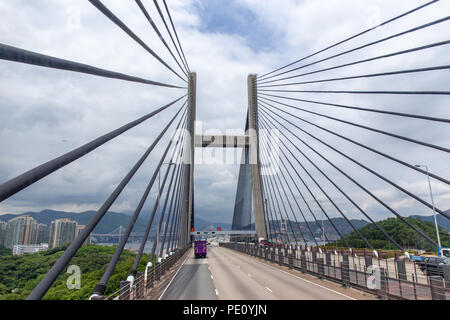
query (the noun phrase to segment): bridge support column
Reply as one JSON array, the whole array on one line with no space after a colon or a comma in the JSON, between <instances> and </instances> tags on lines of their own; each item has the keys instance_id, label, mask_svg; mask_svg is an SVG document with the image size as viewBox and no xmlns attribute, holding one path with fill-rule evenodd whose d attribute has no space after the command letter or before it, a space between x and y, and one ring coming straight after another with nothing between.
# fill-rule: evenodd
<instances>
[{"instance_id":1,"label":"bridge support column","mask_svg":"<svg viewBox=\"0 0 450 320\"><path fill-rule=\"evenodd\" d=\"M257 103L257 88L256 75L248 75L248 115L249 117L248 122L249 126L250 148L249 148L252 182L253 203L254 219L255 223L256 237L267 239L267 234L263 198L260 161L259 146L258 108Z\"/></svg>"},{"instance_id":2,"label":"bridge support column","mask_svg":"<svg viewBox=\"0 0 450 320\"><path fill-rule=\"evenodd\" d=\"M188 80L188 99L187 122L187 131L188 139L185 140L184 151L185 156L183 160L184 172L184 184L182 208L181 228L182 232L181 237L181 246L185 247L188 243L192 242L193 236L190 236L190 232L194 226L194 167L195 161L194 157L195 151L195 131L196 109L196 73L190 73Z\"/></svg>"},{"instance_id":3,"label":"bridge support column","mask_svg":"<svg viewBox=\"0 0 450 320\"><path fill-rule=\"evenodd\" d=\"M194 160L195 152L195 132L196 110L196 86L197 80L196 73L189 73L188 98L188 128L190 132L191 139L190 140L190 156L189 179L189 212L188 210L189 218L189 228L188 233L195 226L194 221L194 174L195 158ZM193 237L190 237L190 241L192 242Z\"/></svg>"}]
</instances>

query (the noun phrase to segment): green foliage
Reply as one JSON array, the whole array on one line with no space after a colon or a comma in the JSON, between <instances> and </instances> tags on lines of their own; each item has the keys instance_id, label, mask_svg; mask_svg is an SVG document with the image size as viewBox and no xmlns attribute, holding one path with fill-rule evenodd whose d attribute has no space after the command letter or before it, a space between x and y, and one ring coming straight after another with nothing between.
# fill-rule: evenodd
<instances>
[{"instance_id":1,"label":"green foliage","mask_svg":"<svg viewBox=\"0 0 450 320\"><path fill-rule=\"evenodd\" d=\"M426 250L427 251L435 251L436 248L410 227L399 219L397 218L390 218L376 223L400 245L405 248ZM361 233L375 249L397 249L374 224L369 224L359 229ZM434 223L413 218L403 218L432 239L437 242L436 232ZM365 248L366 246L357 233L354 231L344 237L350 246L356 248ZM442 246L446 247L450 246L450 234L443 228L439 227L439 232ZM344 242L340 240L329 245L344 247Z\"/></svg>"},{"instance_id":2,"label":"green foliage","mask_svg":"<svg viewBox=\"0 0 450 320\"><path fill-rule=\"evenodd\" d=\"M0 246L0 256L5 256L12 255L12 250L9 249L2 246Z\"/></svg>"},{"instance_id":3,"label":"green foliage","mask_svg":"<svg viewBox=\"0 0 450 320\"><path fill-rule=\"evenodd\" d=\"M45 275L51 267L63 253L66 247L50 249L46 251L18 256L9 255L0 257L0 300L21 300L26 298L33 289ZM116 247L109 247L90 245L81 247L67 266L74 265L79 267L81 271L81 288L71 290L67 288L67 280L71 275L63 271L53 285L44 297L44 299L51 300L87 300L106 269ZM108 295L118 290L120 281L126 279L137 254L124 250L108 284L105 294ZM150 256L143 254L138 270L143 272Z\"/></svg>"}]
</instances>

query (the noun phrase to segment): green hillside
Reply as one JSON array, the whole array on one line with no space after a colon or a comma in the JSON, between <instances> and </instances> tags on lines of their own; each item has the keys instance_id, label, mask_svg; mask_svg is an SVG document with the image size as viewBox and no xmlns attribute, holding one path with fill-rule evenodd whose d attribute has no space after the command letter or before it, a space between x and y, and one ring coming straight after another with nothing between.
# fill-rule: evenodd
<instances>
[{"instance_id":1,"label":"green hillside","mask_svg":"<svg viewBox=\"0 0 450 320\"><path fill-rule=\"evenodd\" d=\"M377 224L399 244L406 249L420 249L428 251L433 251L437 250L430 243L399 219L397 218L391 218L377 222ZM374 224L369 224L359 229L359 230L364 237L366 237L370 244L377 249L397 249ZM409 222L431 238L436 242L436 233L434 223L413 218L404 218ZM345 238L351 247L358 248L362 248L366 247L365 243L362 241L357 233L354 231L345 236ZM450 247L450 234L444 228L440 227L439 230L442 246L446 247ZM337 241L331 244L344 247L343 241Z\"/></svg>"},{"instance_id":2,"label":"green hillside","mask_svg":"<svg viewBox=\"0 0 450 320\"><path fill-rule=\"evenodd\" d=\"M10 300L25 299L50 268L62 254L66 247L62 247L36 253L17 256L9 255L2 255L0 259L0 300ZM68 265L78 265L81 270L81 288L72 290L68 289L66 283L68 278L71 274L63 272L57 279L52 287L43 298L49 300L85 300L89 298L92 291L101 277L114 252L115 247L107 247L92 245L81 247ZM136 255L130 251L124 250L120 259L110 280L105 294L108 295L118 290L120 281L125 280L134 262ZM144 271L149 258L148 254L143 256L139 267L139 271Z\"/></svg>"}]
</instances>

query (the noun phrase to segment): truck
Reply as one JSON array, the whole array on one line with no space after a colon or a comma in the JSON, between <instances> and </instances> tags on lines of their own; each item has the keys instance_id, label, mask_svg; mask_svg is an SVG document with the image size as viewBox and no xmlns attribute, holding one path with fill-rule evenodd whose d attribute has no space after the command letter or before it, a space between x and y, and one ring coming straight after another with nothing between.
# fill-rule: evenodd
<instances>
[{"instance_id":1,"label":"truck","mask_svg":"<svg viewBox=\"0 0 450 320\"><path fill-rule=\"evenodd\" d=\"M207 254L207 241L205 240L198 240L194 242L194 252L195 258L206 258Z\"/></svg>"}]
</instances>

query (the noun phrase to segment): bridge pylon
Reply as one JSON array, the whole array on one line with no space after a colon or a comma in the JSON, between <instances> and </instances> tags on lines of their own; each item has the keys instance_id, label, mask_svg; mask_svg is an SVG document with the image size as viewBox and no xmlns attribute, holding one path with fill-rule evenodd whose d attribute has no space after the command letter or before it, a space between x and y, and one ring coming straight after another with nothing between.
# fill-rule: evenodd
<instances>
[{"instance_id":1,"label":"bridge pylon","mask_svg":"<svg viewBox=\"0 0 450 320\"><path fill-rule=\"evenodd\" d=\"M246 134L242 136L225 136L195 135L196 109L196 73L189 73L188 89L187 132L191 139L186 139L184 165L184 181L182 215L182 231L181 244L185 245L193 241L194 235L190 233L194 226L194 166L195 162L194 155L196 147L205 148L209 147L222 148L244 148L244 162L240 169L243 174L240 173L238 186L236 203L240 202L235 208L233 220L233 230L248 230L251 223L251 204L253 204L253 209L255 225L255 237L267 239L266 220L262 186L260 157L259 152L259 135L256 84L256 75L248 75L248 116L246 120ZM238 197L242 198L238 202Z\"/></svg>"},{"instance_id":2,"label":"bridge pylon","mask_svg":"<svg viewBox=\"0 0 450 320\"><path fill-rule=\"evenodd\" d=\"M190 139L185 139L185 144L184 148L185 152L185 158L183 159L184 173L183 201L182 206L181 228L182 232L180 239L182 246L186 245L194 239L190 234L191 230L194 226L194 167L195 161L194 157L195 151L195 132L196 110L196 84L197 80L196 73L192 71L188 76L187 124L187 133Z\"/></svg>"},{"instance_id":3,"label":"bridge pylon","mask_svg":"<svg viewBox=\"0 0 450 320\"><path fill-rule=\"evenodd\" d=\"M261 177L261 167L259 147L260 146L259 139L258 113L257 92L257 86L256 75L250 74L248 78L248 134L250 138L249 153L249 158L251 169L253 208L255 225L256 237L267 239L266 220L264 201Z\"/></svg>"}]
</instances>

